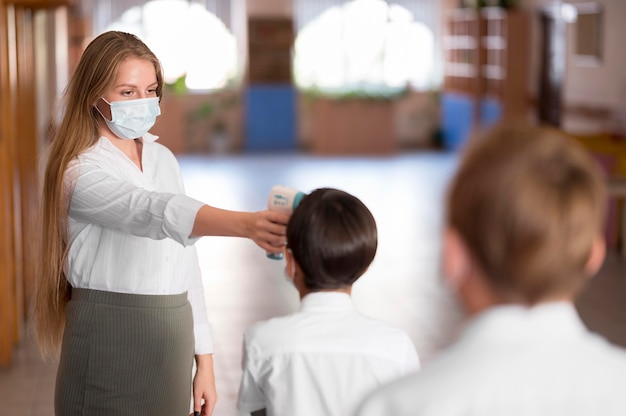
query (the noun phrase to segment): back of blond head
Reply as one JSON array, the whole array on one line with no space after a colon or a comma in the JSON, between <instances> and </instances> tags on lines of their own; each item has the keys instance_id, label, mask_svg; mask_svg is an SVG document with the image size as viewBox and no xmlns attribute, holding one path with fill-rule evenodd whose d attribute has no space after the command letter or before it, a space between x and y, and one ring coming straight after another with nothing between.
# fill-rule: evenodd
<instances>
[{"instance_id":1,"label":"back of blond head","mask_svg":"<svg viewBox=\"0 0 626 416\"><path fill-rule=\"evenodd\" d=\"M576 295L586 281L585 268L593 244L603 230L606 200L605 182L597 164L586 150L575 140L552 129L519 125L501 125L472 140L468 146L449 190L448 201L448 224L460 234L477 266L490 284L504 296L531 304L553 297Z\"/></svg>"},{"instance_id":2,"label":"back of blond head","mask_svg":"<svg viewBox=\"0 0 626 416\"><path fill-rule=\"evenodd\" d=\"M161 65L157 58L143 42L132 34L112 31L104 33L95 38L86 48L74 73L66 89L64 97L64 112L60 124L56 129L49 151L44 176L40 219L42 224L39 262L33 306L33 316L38 343L44 356L56 355L60 344L65 323L65 306L70 297L70 288L66 278L64 269L67 255L67 219L68 211L67 200L64 196L64 186L65 172L70 161L95 144L99 136L98 114L94 108L95 104L114 83L121 63L129 57L145 59L154 64L157 80L157 95L161 98L163 82Z\"/></svg>"}]
</instances>

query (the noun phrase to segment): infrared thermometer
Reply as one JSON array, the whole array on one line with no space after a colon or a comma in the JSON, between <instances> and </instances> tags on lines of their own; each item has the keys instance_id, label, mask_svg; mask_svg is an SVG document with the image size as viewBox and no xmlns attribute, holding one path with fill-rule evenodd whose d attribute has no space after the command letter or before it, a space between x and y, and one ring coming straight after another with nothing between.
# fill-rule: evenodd
<instances>
[{"instance_id":1,"label":"infrared thermometer","mask_svg":"<svg viewBox=\"0 0 626 416\"><path fill-rule=\"evenodd\" d=\"M290 187L282 185L275 185L271 190L268 197L267 206L270 211L275 211L290 215L300 202L305 195L305 193ZM279 260L283 258L283 252L277 253L270 253L266 256L271 259Z\"/></svg>"}]
</instances>

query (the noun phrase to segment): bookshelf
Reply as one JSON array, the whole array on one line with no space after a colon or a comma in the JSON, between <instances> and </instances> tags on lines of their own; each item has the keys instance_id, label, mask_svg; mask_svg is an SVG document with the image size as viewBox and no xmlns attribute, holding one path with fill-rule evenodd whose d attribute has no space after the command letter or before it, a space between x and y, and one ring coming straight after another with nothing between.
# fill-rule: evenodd
<instances>
[{"instance_id":1,"label":"bookshelf","mask_svg":"<svg viewBox=\"0 0 626 416\"><path fill-rule=\"evenodd\" d=\"M455 148L474 129L486 126L501 120L510 120L527 117L529 109L528 89L529 53L529 17L523 10L495 7L485 7L480 9L460 8L450 10L446 16L444 42L445 71L444 84L444 105L450 105L456 108L448 109L444 108L442 112L451 111L456 116L446 119L444 113L444 123L454 123L453 118L469 121L472 125L452 126L451 130L462 137L453 138ZM447 128L444 124L444 135Z\"/></svg>"}]
</instances>

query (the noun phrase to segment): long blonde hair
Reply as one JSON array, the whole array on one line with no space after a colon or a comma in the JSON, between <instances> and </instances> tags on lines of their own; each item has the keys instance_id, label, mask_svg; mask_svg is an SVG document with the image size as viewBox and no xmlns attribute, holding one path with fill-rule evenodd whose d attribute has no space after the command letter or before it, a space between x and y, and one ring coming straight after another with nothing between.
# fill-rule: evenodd
<instances>
[{"instance_id":1,"label":"long blonde hair","mask_svg":"<svg viewBox=\"0 0 626 416\"><path fill-rule=\"evenodd\" d=\"M53 136L45 169L41 199L41 219L42 225L39 264L35 288L33 307L34 326L38 343L43 356L50 357L58 353L65 325L65 307L70 298L71 290L65 272L68 249L67 232L69 207L64 194L65 172L71 160L96 143L99 136L98 114L95 109L95 104L114 83L121 63L130 56L145 59L153 63L157 78L157 96L162 97L163 78L161 66L157 58L143 42L132 34L112 31L97 36L86 48L64 94L65 110L61 121Z\"/></svg>"}]
</instances>

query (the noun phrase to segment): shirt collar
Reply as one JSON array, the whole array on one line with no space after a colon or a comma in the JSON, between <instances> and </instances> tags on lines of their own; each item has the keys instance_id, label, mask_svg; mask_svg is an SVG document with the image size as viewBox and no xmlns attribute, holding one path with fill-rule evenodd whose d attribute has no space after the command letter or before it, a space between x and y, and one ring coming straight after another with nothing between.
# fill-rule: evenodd
<instances>
[{"instance_id":1,"label":"shirt collar","mask_svg":"<svg viewBox=\"0 0 626 416\"><path fill-rule=\"evenodd\" d=\"M153 142L159 139L159 136L154 135L150 133L146 133L139 139L143 142Z\"/></svg>"},{"instance_id":2,"label":"shirt collar","mask_svg":"<svg viewBox=\"0 0 626 416\"><path fill-rule=\"evenodd\" d=\"M159 139L159 136L155 135L152 134L147 132L141 137L138 139L143 143L149 143L154 142ZM105 139L108 143L112 144L106 137L106 136L101 135L100 137L100 141L102 141L102 139Z\"/></svg>"},{"instance_id":3,"label":"shirt collar","mask_svg":"<svg viewBox=\"0 0 626 416\"><path fill-rule=\"evenodd\" d=\"M469 322L462 338L469 339L478 338L484 341L493 342L519 342L526 339L554 339L575 338L587 332L572 302L549 302L530 307L522 305L503 305L490 308Z\"/></svg>"},{"instance_id":4,"label":"shirt collar","mask_svg":"<svg viewBox=\"0 0 626 416\"><path fill-rule=\"evenodd\" d=\"M350 310L355 309L350 295L344 292L326 291L324 292L313 292L306 295L301 301L301 305L300 309L303 311L336 310Z\"/></svg>"}]
</instances>

